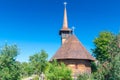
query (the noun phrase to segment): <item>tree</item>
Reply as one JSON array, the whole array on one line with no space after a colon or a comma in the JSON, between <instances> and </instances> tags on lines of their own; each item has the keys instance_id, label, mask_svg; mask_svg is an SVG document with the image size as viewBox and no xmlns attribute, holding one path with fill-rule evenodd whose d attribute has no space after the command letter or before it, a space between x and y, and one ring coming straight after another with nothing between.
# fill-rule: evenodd
<instances>
[{"instance_id":1,"label":"tree","mask_svg":"<svg viewBox=\"0 0 120 80\"><path fill-rule=\"evenodd\" d=\"M55 60L51 63L49 63L49 66L48 66L46 71L45 74L47 78L47 80L72 80L71 74L71 70L66 67L65 64L61 63L62 64L57 63L57 61Z\"/></svg>"},{"instance_id":2,"label":"tree","mask_svg":"<svg viewBox=\"0 0 120 80\"><path fill-rule=\"evenodd\" d=\"M102 62L103 62L108 59L110 55L107 50L107 47L110 42L114 37L114 35L110 32L101 32L99 35L99 37L95 38L94 42L95 46L95 49L92 49L93 53L93 54L96 58L98 60Z\"/></svg>"},{"instance_id":3,"label":"tree","mask_svg":"<svg viewBox=\"0 0 120 80\"><path fill-rule=\"evenodd\" d=\"M98 60L96 67L94 63L93 64L93 68L96 68L94 72L95 73L93 73L90 75L83 75L85 74L78 76L78 80L120 80L120 32L118 35L114 35L106 46L105 50L104 48L103 48L105 53L109 55L109 57L107 57L107 59L103 61L98 61L101 60L101 59ZM103 47L104 46L101 44L105 43L104 40L103 41L103 43L97 43L97 45L100 44L99 47ZM101 41L99 42L102 42L102 40L100 39ZM103 56L104 59L106 57ZM103 37L101 38L103 39ZM102 56L100 57L102 58Z\"/></svg>"},{"instance_id":4,"label":"tree","mask_svg":"<svg viewBox=\"0 0 120 80\"><path fill-rule=\"evenodd\" d=\"M120 34L119 34L113 38L107 46L107 48L106 52L110 53L109 54L109 56L107 60L101 63L99 62L97 66L97 70L94 74L94 79L101 80L120 80Z\"/></svg>"},{"instance_id":5,"label":"tree","mask_svg":"<svg viewBox=\"0 0 120 80\"><path fill-rule=\"evenodd\" d=\"M14 45L8 46L6 43L5 45L2 49L1 51L0 49L0 80L20 80L20 73L21 75L20 67L20 63L16 61L16 58L18 54L18 49L16 45Z\"/></svg>"},{"instance_id":6,"label":"tree","mask_svg":"<svg viewBox=\"0 0 120 80\"><path fill-rule=\"evenodd\" d=\"M46 66L47 66L47 62L48 54L43 50L40 51L42 52L37 53L32 56L30 56L29 61L30 59L30 64L34 65L33 66L33 69L36 74L40 75L41 72L45 72Z\"/></svg>"},{"instance_id":7,"label":"tree","mask_svg":"<svg viewBox=\"0 0 120 80\"><path fill-rule=\"evenodd\" d=\"M115 38L115 39L111 41L108 47L108 52L110 53L110 57L108 63L109 61L108 69L109 67L109 71L107 75L107 79L112 80L120 80L120 34L118 34Z\"/></svg>"},{"instance_id":8,"label":"tree","mask_svg":"<svg viewBox=\"0 0 120 80\"><path fill-rule=\"evenodd\" d=\"M33 67L30 63L26 62L22 62L24 63L21 63L21 70L22 74L21 72L22 76L23 77L27 77L32 75L33 73Z\"/></svg>"}]
</instances>

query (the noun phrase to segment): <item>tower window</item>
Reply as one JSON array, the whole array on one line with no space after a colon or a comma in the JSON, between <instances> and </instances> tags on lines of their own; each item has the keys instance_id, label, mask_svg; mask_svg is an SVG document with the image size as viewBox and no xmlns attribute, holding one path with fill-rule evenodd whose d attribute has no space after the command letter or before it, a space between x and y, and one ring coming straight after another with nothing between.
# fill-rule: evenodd
<instances>
[{"instance_id":1,"label":"tower window","mask_svg":"<svg viewBox=\"0 0 120 80\"><path fill-rule=\"evenodd\" d=\"M62 38L65 38L66 36L66 34L62 34Z\"/></svg>"}]
</instances>

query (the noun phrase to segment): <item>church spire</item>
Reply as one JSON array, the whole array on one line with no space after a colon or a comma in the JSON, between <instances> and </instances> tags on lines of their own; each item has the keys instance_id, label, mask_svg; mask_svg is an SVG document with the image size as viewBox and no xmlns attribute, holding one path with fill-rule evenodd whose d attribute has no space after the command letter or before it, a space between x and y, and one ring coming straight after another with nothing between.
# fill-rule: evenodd
<instances>
[{"instance_id":1,"label":"church spire","mask_svg":"<svg viewBox=\"0 0 120 80\"><path fill-rule=\"evenodd\" d=\"M65 6L64 10L64 14L63 25L63 29L68 29L68 25L67 16L67 12L66 8L67 2L64 2L64 8Z\"/></svg>"},{"instance_id":2,"label":"church spire","mask_svg":"<svg viewBox=\"0 0 120 80\"><path fill-rule=\"evenodd\" d=\"M59 35L61 36L61 41L63 45L64 43L66 40L67 38L68 40L68 37L72 35L72 30L68 28L67 13L66 6L67 2L64 2L64 6L65 6L64 10L64 14L63 25L62 29L59 31Z\"/></svg>"}]
</instances>

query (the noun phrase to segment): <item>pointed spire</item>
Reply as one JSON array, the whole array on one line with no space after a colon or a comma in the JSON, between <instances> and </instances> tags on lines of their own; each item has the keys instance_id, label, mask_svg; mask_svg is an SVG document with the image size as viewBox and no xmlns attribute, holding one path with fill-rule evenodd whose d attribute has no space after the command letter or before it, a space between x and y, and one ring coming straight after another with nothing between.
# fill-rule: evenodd
<instances>
[{"instance_id":1,"label":"pointed spire","mask_svg":"<svg viewBox=\"0 0 120 80\"><path fill-rule=\"evenodd\" d=\"M68 25L67 16L67 12L66 8L67 2L64 2L64 8L65 6L64 10L64 14L63 25L63 29L68 29Z\"/></svg>"}]
</instances>

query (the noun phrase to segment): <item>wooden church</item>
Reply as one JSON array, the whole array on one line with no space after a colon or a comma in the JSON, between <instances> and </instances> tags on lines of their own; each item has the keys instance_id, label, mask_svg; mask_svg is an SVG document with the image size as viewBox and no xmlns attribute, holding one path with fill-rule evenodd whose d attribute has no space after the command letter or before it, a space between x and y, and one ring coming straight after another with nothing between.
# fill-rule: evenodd
<instances>
[{"instance_id":1,"label":"wooden church","mask_svg":"<svg viewBox=\"0 0 120 80\"><path fill-rule=\"evenodd\" d=\"M55 59L59 62L62 62L66 64L68 68L70 68L72 71L72 76L73 76L84 73L89 73L87 74L91 73L91 61L94 61L95 60L85 48L73 33L73 30L71 29L69 29L67 19L67 15L66 4L65 2L64 15L63 24L62 28L59 32L60 37L61 35L61 40L62 44L61 46L55 54L51 59L51 62L54 58Z\"/></svg>"}]
</instances>

